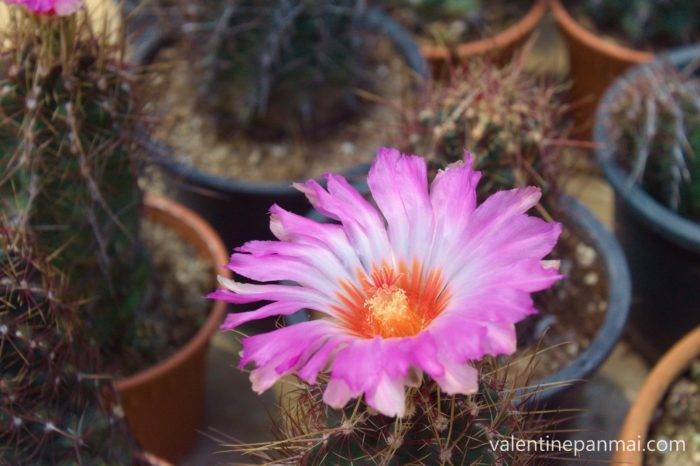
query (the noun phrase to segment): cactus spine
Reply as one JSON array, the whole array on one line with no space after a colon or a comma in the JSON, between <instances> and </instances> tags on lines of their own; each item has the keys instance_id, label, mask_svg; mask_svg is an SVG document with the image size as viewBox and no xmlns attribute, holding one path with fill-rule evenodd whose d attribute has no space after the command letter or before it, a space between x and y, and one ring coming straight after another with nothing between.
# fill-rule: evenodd
<instances>
[{"instance_id":1,"label":"cactus spine","mask_svg":"<svg viewBox=\"0 0 700 466\"><path fill-rule=\"evenodd\" d=\"M93 30L84 11L65 17L32 15L23 10L14 10L10 32L13 48L2 55L7 70L1 77L0 170L4 175L0 182L0 210L12 221L12 227L33 232L42 250L51 255L54 265L64 273L69 284L67 292L71 300L86 301L82 314L90 334L105 351L113 351L125 335L147 294L148 261L138 242L141 195L130 154L129 137L134 115L130 83L122 58L123 44L106 33Z\"/></svg>"}]
</instances>

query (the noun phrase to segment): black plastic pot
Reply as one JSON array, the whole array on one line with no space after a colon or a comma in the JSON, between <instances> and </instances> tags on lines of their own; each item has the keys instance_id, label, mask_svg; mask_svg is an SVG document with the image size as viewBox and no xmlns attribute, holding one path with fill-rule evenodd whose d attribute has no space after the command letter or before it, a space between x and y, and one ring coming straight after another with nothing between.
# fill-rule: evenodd
<instances>
[{"instance_id":1,"label":"black plastic pot","mask_svg":"<svg viewBox=\"0 0 700 466\"><path fill-rule=\"evenodd\" d=\"M609 108L616 98L625 82L642 72L646 66L657 66L664 61L680 67L700 58L700 46L680 50L661 57L650 64L637 66L618 79L605 94L597 110L594 129L597 159L607 179L615 190L615 230L629 261L633 282L633 301L628 335L632 344L650 361L655 360L682 336L700 324L700 224L685 218L662 205L645 192L640 186L630 183L627 172L617 163L617 154L608 134L609 126L616 124L611 119Z\"/></svg>"},{"instance_id":2,"label":"black plastic pot","mask_svg":"<svg viewBox=\"0 0 700 466\"><path fill-rule=\"evenodd\" d=\"M293 212L304 213L308 206L303 195L291 186L292 182L276 183L265 183L231 179L206 173L182 162L172 153L177 149L152 141L144 143L149 147L153 162L159 166L166 175L166 184L173 196L180 202L203 216L219 233L229 247L237 246L250 239L270 239L268 208L275 203ZM385 35L390 38L398 54L402 56L408 66L420 76L429 77L428 66L410 33L380 10L369 8L362 22L367 31ZM141 31L138 35L134 60L145 65L154 60L160 50L177 41L173 32L164 32L152 27ZM344 173L349 176L366 171L366 167L355 167Z\"/></svg>"},{"instance_id":3,"label":"black plastic pot","mask_svg":"<svg viewBox=\"0 0 700 466\"><path fill-rule=\"evenodd\" d=\"M540 381L536 381L532 384L538 388L535 392L524 396L529 406L544 407L556 407L581 408L585 406L578 396L583 383L591 378L608 357L620 339L627 322L631 298L631 281L628 265L622 248L616 239L584 205L572 197L563 196L558 204L560 208L557 219L573 230L594 249L602 259L605 271L605 278L608 284L607 309L603 324L589 346L564 368Z\"/></svg>"},{"instance_id":4,"label":"black plastic pot","mask_svg":"<svg viewBox=\"0 0 700 466\"><path fill-rule=\"evenodd\" d=\"M531 382L532 387L519 393L519 399L528 407L542 409L547 407L556 408L564 406L578 408L583 406L578 398L579 389L585 381L591 378L608 357L619 340L627 321L631 297L631 283L628 267L621 247L615 238L584 205L572 197L563 196L558 203L557 218L591 246L602 259L608 284L607 309L605 319L597 334L588 347L566 367L542 380ZM301 311L286 318L287 322L291 324L309 320L307 311ZM324 221L324 217L313 210L306 215L318 221ZM362 192L367 192L366 182L355 186Z\"/></svg>"}]
</instances>

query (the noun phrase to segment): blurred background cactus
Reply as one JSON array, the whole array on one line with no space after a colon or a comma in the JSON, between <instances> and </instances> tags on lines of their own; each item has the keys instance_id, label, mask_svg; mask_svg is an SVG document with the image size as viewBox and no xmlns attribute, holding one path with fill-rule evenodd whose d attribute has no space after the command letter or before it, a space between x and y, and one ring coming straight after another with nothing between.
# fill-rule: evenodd
<instances>
[{"instance_id":1,"label":"blurred background cactus","mask_svg":"<svg viewBox=\"0 0 700 466\"><path fill-rule=\"evenodd\" d=\"M528 73L522 66L526 55L522 55L503 68L483 60L473 60L467 68L454 71L448 81L436 83L420 100L406 103L406 123L400 141L404 151L426 155L437 169L464 158L464 148L469 148L475 158L475 167L484 173L485 177L479 187L481 195L499 190L535 185L546 191L556 191L566 166L562 152L568 132L562 118L566 108L560 98L562 85L549 84L541 78Z\"/></svg>"},{"instance_id":2,"label":"blurred background cactus","mask_svg":"<svg viewBox=\"0 0 700 466\"><path fill-rule=\"evenodd\" d=\"M700 219L700 80L685 72L678 71L671 65L661 65L648 68L628 81L612 105L609 125L618 158L621 164L629 170L630 183L638 183L652 196L669 208L689 217Z\"/></svg>"},{"instance_id":3,"label":"blurred background cactus","mask_svg":"<svg viewBox=\"0 0 700 466\"><path fill-rule=\"evenodd\" d=\"M126 430L120 406L106 404L105 390L110 390L108 378L99 375L98 350L83 337L78 309L82 304L63 301L65 277L44 258L28 237L3 222L0 226L0 367L0 462L10 465L46 464L125 465L134 462L135 445Z\"/></svg>"},{"instance_id":4,"label":"blurred background cactus","mask_svg":"<svg viewBox=\"0 0 700 466\"><path fill-rule=\"evenodd\" d=\"M214 2L179 2L179 9L184 20L184 30L188 39L185 43L196 71L192 73L193 87L197 90L201 108L210 114L219 134L225 136L236 130L245 130L247 134L265 139L272 139L294 135L315 136L357 110L359 100L354 91L359 87L367 88L369 84L362 36L359 32L365 7L363 0L276 0L272 1L250 0L237 1L218 0Z\"/></svg>"},{"instance_id":5,"label":"blurred background cactus","mask_svg":"<svg viewBox=\"0 0 700 466\"><path fill-rule=\"evenodd\" d=\"M378 414L359 400L352 403L342 411L336 411L322 403L324 385L296 385L282 399L282 416L275 431L279 439L267 445L234 445L235 449L256 458L265 464L358 465L382 464L389 465L523 465L535 464L547 455L543 452L502 451L498 446L500 442L509 443L512 438L526 440L544 436L545 429L550 427L538 412L530 411L514 399L514 392L506 381L506 368L489 359L482 362L479 392L470 396L443 394L435 382L426 379L419 387L407 389L407 415L402 419L390 418Z\"/></svg>"},{"instance_id":6,"label":"blurred background cactus","mask_svg":"<svg viewBox=\"0 0 700 466\"><path fill-rule=\"evenodd\" d=\"M33 232L42 250L51 255L53 264L65 274L68 283L67 296L71 301L85 301L81 312L87 330L106 354L118 353L118 347L133 327L133 320L147 299L149 262L139 242L141 200L130 142L131 130L136 119L130 78L124 65L122 35L93 30L84 11L68 16L35 16L19 8L11 10L12 19L8 34L12 48L4 51L2 57L4 71L0 83L0 173L0 208L15 229Z\"/></svg>"},{"instance_id":7,"label":"blurred background cactus","mask_svg":"<svg viewBox=\"0 0 700 466\"><path fill-rule=\"evenodd\" d=\"M455 45L464 40L465 36L483 27L484 18L483 18L482 0L392 0L388 3L402 23L412 25L411 29L425 35L434 43L446 45Z\"/></svg>"},{"instance_id":8,"label":"blurred background cactus","mask_svg":"<svg viewBox=\"0 0 700 466\"><path fill-rule=\"evenodd\" d=\"M591 18L602 31L614 34L621 34L635 47L646 48L652 45L658 48L676 46L693 42L697 39L700 28L700 3L695 0L584 0L581 6L582 11Z\"/></svg>"},{"instance_id":9,"label":"blurred background cactus","mask_svg":"<svg viewBox=\"0 0 700 466\"><path fill-rule=\"evenodd\" d=\"M533 2L525 0L491 0L487 2L482 0L390 0L386 2L375 2L379 5L386 6L398 20L417 35L420 41L442 46L453 47L465 42L476 40L497 33L522 17Z\"/></svg>"}]
</instances>

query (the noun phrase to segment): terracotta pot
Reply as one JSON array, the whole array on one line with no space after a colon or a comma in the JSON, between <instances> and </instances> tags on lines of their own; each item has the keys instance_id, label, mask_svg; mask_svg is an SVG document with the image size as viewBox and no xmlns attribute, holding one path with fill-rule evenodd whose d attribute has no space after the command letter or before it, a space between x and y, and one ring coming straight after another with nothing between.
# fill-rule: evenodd
<instances>
[{"instance_id":1,"label":"terracotta pot","mask_svg":"<svg viewBox=\"0 0 700 466\"><path fill-rule=\"evenodd\" d=\"M203 418L204 406L205 357L210 339L218 327L225 313L225 303L216 301L213 305L206 321L193 338L181 349L160 363L130 376L116 381L115 387L120 396L126 418L133 435L145 450L159 457L175 462L184 455L191 445ZM227 252L219 236L201 217L183 206L162 197L147 196L145 203L145 215L150 219L171 228L196 249L199 255L212 263L212 273L228 274L228 270L218 266L227 263Z\"/></svg>"},{"instance_id":2,"label":"terracotta pot","mask_svg":"<svg viewBox=\"0 0 700 466\"><path fill-rule=\"evenodd\" d=\"M659 361L649 375L630 410L625 420L618 438L626 443L641 440L642 448L646 443L648 434L653 415L657 407L664 397L671 384L682 374L687 370L694 359L700 356L700 328L699 326L671 348ZM644 451L617 451L613 457L613 464L625 464L633 466L642 466L644 458Z\"/></svg>"},{"instance_id":3,"label":"terracotta pot","mask_svg":"<svg viewBox=\"0 0 700 466\"><path fill-rule=\"evenodd\" d=\"M547 0L536 0L525 16L517 22L496 35L482 39L461 43L452 52L447 46L431 45L421 45L421 51L433 70L433 75L438 77L445 72L446 68L451 62L464 63L475 57L488 56L498 62L507 62L512 55L530 36L535 29L546 12L548 7Z\"/></svg>"},{"instance_id":4,"label":"terracotta pot","mask_svg":"<svg viewBox=\"0 0 700 466\"><path fill-rule=\"evenodd\" d=\"M550 0L553 14L560 31L565 39L569 54L571 86L570 97L578 134L580 136L588 136L591 130L596 105L607 88L613 80L631 66L651 61L655 57L652 53L631 49L601 38L586 29L575 21L559 0Z\"/></svg>"}]
</instances>

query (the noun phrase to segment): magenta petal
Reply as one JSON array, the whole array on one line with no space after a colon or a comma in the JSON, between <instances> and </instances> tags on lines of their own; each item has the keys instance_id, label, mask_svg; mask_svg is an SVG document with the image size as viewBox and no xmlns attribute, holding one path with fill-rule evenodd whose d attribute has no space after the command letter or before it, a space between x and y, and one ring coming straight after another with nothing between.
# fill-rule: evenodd
<instances>
[{"instance_id":1,"label":"magenta petal","mask_svg":"<svg viewBox=\"0 0 700 466\"><path fill-rule=\"evenodd\" d=\"M258 367L265 365L272 361L279 356L284 354L289 359L306 351L309 347L317 344L319 339L327 337L337 332L326 320L316 320L285 327L267 333L251 336L243 339L240 366L243 367L253 360Z\"/></svg>"},{"instance_id":2,"label":"magenta petal","mask_svg":"<svg viewBox=\"0 0 700 466\"><path fill-rule=\"evenodd\" d=\"M242 283L220 278L222 288L209 297L233 303L265 302L258 310L229 315L222 328L233 328L248 321L291 313L304 308L326 313L322 318L243 339L240 365L255 364L251 379L255 391L264 391L286 374L293 374L313 385L322 371L331 371L324 397L326 404L340 409L352 399L363 395L367 404L387 416L405 415L405 386L415 386L426 373L448 394L470 394L478 389L478 375L472 364L487 355L512 354L516 348L515 323L536 311L530 293L547 288L560 278L556 261L545 260L561 235L561 226L526 214L541 198L538 188L525 188L495 193L477 208L476 190L480 175L472 169L471 157L438 173L429 190L424 159L381 148L367 179L378 210L341 176L327 175L327 190L314 180L295 185L306 195L317 210L340 223L321 224L272 205L270 228L279 241L252 241L236 249L229 266L233 271L261 283ZM385 319L415 317L400 313L421 309L423 305L440 307L438 316L430 316L424 328L411 329L411 336L402 336L406 321ZM432 302L418 304L416 295ZM405 273L410 280L395 279Z\"/></svg>"},{"instance_id":3,"label":"magenta petal","mask_svg":"<svg viewBox=\"0 0 700 466\"><path fill-rule=\"evenodd\" d=\"M332 379L328 383L324 392L323 399L326 404L335 409L342 409L347 404L349 400L358 396L362 392L358 391L352 391L344 380L338 379Z\"/></svg>"},{"instance_id":4,"label":"magenta petal","mask_svg":"<svg viewBox=\"0 0 700 466\"><path fill-rule=\"evenodd\" d=\"M394 417L396 416L401 417L405 415L405 383L403 379L393 379L384 374L376 385L365 396L367 404L385 416Z\"/></svg>"},{"instance_id":5,"label":"magenta petal","mask_svg":"<svg viewBox=\"0 0 700 466\"><path fill-rule=\"evenodd\" d=\"M319 372L325 369L328 364L328 361L332 351L334 351L341 342L335 339L328 339L321 347L306 363L298 372L298 376L303 380L311 384L316 383L316 379Z\"/></svg>"},{"instance_id":6,"label":"magenta petal","mask_svg":"<svg viewBox=\"0 0 700 466\"><path fill-rule=\"evenodd\" d=\"M428 191L426 163L422 157L401 154L397 149L381 148L370 170L367 181L374 199L387 221L390 239L395 252L408 259L422 255L426 246L432 244L433 222L433 213Z\"/></svg>"},{"instance_id":7,"label":"magenta petal","mask_svg":"<svg viewBox=\"0 0 700 466\"><path fill-rule=\"evenodd\" d=\"M306 306L302 303L282 301L268 304L254 311L235 313L229 313L220 327L221 330L231 330L245 323L256 320L278 315L289 315L302 309Z\"/></svg>"},{"instance_id":8,"label":"magenta petal","mask_svg":"<svg viewBox=\"0 0 700 466\"><path fill-rule=\"evenodd\" d=\"M345 348L339 351L336 356L332 366L332 378L343 380L353 392L357 391L362 392L375 385L380 375L382 368L381 360L376 357L381 351L379 338L369 340L365 339L357 339L353 341Z\"/></svg>"},{"instance_id":9,"label":"magenta petal","mask_svg":"<svg viewBox=\"0 0 700 466\"><path fill-rule=\"evenodd\" d=\"M435 378L442 390L449 395L454 395L458 394L467 395L478 392L478 371L473 367L465 363L451 363L443 361L445 368L444 374Z\"/></svg>"}]
</instances>

